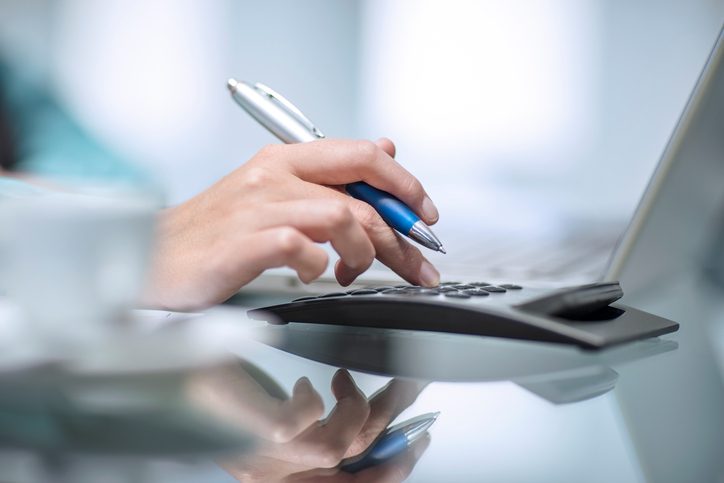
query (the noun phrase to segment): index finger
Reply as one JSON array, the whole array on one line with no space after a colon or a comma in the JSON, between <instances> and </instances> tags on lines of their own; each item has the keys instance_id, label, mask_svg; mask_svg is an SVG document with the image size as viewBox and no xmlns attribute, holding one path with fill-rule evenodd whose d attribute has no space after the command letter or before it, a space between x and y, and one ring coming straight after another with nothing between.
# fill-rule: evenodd
<instances>
[{"instance_id":1,"label":"index finger","mask_svg":"<svg viewBox=\"0 0 724 483\"><path fill-rule=\"evenodd\" d=\"M342 185L358 181L363 181L379 189L394 195L405 203L427 224L433 224L440 218L437 209L419 181L396 161L383 149L373 142L326 139L283 148L289 150L294 149L293 154L290 150L282 157L293 174L306 181L324 185Z\"/></svg>"}]
</instances>

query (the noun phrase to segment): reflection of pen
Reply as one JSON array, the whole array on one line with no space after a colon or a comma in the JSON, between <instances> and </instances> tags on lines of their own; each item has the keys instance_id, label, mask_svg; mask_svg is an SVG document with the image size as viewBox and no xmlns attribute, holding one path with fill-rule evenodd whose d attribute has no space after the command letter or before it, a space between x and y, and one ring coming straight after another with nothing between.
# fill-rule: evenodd
<instances>
[{"instance_id":1,"label":"reflection of pen","mask_svg":"<svg viewBox=\"0 0 724 483\"><path fill-rule=\"evenodd\" d=\"M427 429L434 423L440 413L436 412L421 415L389 428L362 454L342 461L340 467L343 471L353 473L384 462L401 453L426 434Z\"/></svg>"},{"instance_id":2,"label":"reflection of pen","mask_svg":"<svg viewBox=\"0 0 724 483\"><path fill-rule=\"evenodd\" d=\"M229 79L228 86L234 100L256 120L282 141L289 144L318 140L326 137L300 110L283 97L265 85L258 83L251 85L243 81ZM403 202L389 193L379 190L363 182L354 182L345 186L348 194L371 205L389 225L399 232L426 247L444 253L442 244L429 227Z\"/></svg>"}]
</instances>

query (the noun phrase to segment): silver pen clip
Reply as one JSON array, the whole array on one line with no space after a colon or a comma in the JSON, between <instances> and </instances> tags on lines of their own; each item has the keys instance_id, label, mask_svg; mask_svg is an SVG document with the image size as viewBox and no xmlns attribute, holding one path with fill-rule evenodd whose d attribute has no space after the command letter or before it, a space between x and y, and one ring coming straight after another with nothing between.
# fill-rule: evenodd
<instances>
[{"instance_id":1,"label":"silver pen clip","mask_svg":"<svg viewBox=\"0 0 724 483\"><path fill-rule=\"evenodd\" d=\"M312 134L321 139L326 137L296 106L280 94L264 84L260 83L255 83L254 88L262 94L276 103L308 128Z\"/></svg>"}]
</instances>

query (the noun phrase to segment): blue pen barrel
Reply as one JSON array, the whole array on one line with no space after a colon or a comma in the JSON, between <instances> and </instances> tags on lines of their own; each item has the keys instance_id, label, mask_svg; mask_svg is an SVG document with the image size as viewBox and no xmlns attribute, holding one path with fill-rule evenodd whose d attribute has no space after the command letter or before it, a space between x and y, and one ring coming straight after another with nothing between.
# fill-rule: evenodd
<instances>
[{"instance_id":1,"label":"blue pen barrel","mask_svg":"<svg viewBox=\"0 0 724 483\"><path fill-rule=\"evenodd\" d=\"M405 235L409 232L415 222L419 221L419 217L402 202L399 199L388 193L373 187L363 182L357 182L346 185L346 190L348 194L373 206L385 221L385 222Z\"/></svg>"},{"instance_id":2,"label":"blue pen barrel","mask_svg":"<svg viewBox=\"0 0 724 483\"><path fill-rule=\"evenodd\" d=\"M408 446L407 438L402 432L398 432L384 436L374 444L374 446L359 460L342 466L341 469L346 472L354 473L362 470L382 463L407 450Z\"/></svg>"}]
</instances>

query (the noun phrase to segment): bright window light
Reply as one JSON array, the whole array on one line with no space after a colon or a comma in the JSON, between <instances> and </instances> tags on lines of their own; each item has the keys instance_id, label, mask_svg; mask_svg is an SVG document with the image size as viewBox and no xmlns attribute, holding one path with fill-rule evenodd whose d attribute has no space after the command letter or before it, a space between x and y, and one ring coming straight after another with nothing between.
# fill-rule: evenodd
<instances>
[{"instance_id":1,"label":"bright window light","mask_svg":"<svg viewBox=\"0 0 724 483\"><path fill-rule=\"evenodd\" d=\"M452 153L465 156L454 163L480 162L482 157L530 166L543 161L549 169L551 163L565 163L566 157L559 154L580 143L587 134L586 118L591 119L590 83L591 69L587 60L590 24L588 2L503 0L485 2L468 0L398 0L364 2L362 99L363 129L371 134L392 133L397 139L419 147L420 153Z\"/></svg>"}]
</instances>

